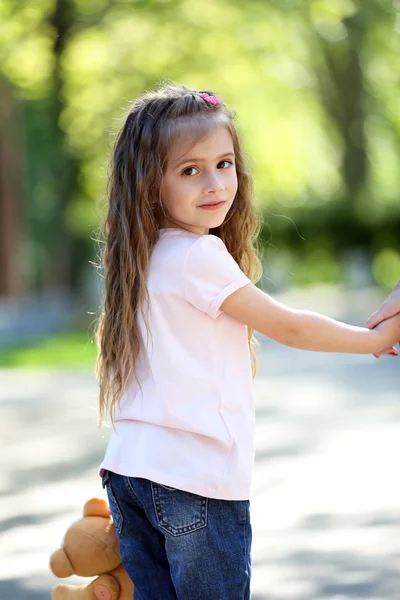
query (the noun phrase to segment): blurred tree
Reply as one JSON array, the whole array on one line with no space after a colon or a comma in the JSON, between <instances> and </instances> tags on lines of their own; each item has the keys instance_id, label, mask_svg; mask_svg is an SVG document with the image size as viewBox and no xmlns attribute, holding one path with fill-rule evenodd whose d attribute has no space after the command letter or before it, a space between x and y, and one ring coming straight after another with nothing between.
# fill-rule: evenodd
<instances>
[{"instance_id":1,"label":"blurred tree","mask_svg":"<svg viewBox=\"0 0 400 600\"><path fill-rule=\"evenodd\" d=\"M2 47L3 69L13 82L20 86L21 95L25 97L25 122L27 155L26 168L27 224L26 229L29 239L25 245L25 260L31 264L26 276L28 287L37 290L75 286L79 279L79 272L82 267L82 255L88 255L91 244L89 239L74 239L68 228L67 209L79 186L78 179L80 159L71 152L66 133L60 125L61 115L65 107L65 97L63 93L63 54L70 39L79 30L91 26L105 15L106 6L84 23L76 23L79 15L73 0L60 0L44 2L41 7L27 0L19 3L5 2L0 9L8 20L2 32L6 42ZM12 205L10 192L6 199L8 208ZM27 61L31 69L24 67Z\"/></svg>"},{"instance_id":2,"label":"blurred tree","mask_svg":"<svg viewBox=\"0 0 400 600\"><path fill-rule=\"evenodd\" d=\"M315 74L315 87L328 120L326 131L339 150L340 185L335 188L331 185L328 202L320 202L311 181L308 186L307 201L293 206L289 213L296 223L297 227L288 219L274 222L273 231L304 255L310 247L321 248L321 235L334 241L333 252L342 254L349 246L363 247L366 251L377 252L381 248L390 247L396 256L400 256L400 214L398 196L400 149L399 137L400 121L394 108L395 87L399 79L395 58L399 50L400 3L383 1L364 3L354 0L341 0L333 3L328 0L287 0L280 2L271 0L268 4L274 10L279 10L283 20L295 13L298 24L304 23L308 36L309 56L300 60ZM280 217L272 212L280 208L280 201L278 197L269 205L271 217ZM257 11L266 5L258 0L250 0L248 7ZM268 240L270 228L265 228L264 237ZM384 151L385 159L376 149L380 147ZM382 246L377 246L376 239L381 239ZM303 244L305 239L312 243Z\"/></svg>"},{"instance_id":3,"label":"blurred tree","mask_svg":"<svg viewBox=\"0 0 400 600\"><path fill-rule=\"evenodd\" d=\"M20 120L21 108L14 96L10 84L0 75L0 295L17 296L22 290L21 271L19 267L19 250L22 239L22 227L24 220L22 212L22 201L23 191L21 183L21 166L20 162L21 148L21 130L18 124Z\"/></svg>"},{"instance_id":4,"label":"blurred tree","mask_svg":"<svg viewBox=\"0 0 400 600\"><path fill-rule=\"evenodd\" d=\"M54 208L50 225L52 233L50 259L44 281L45 287L58 287L71 284L73 279L72 264L72 253L73 241L67 229L65 219L66 210L72 194L77 186L78 165L76 160L68 150L65 133L60 127L60 116L64 107L62 68L62 56L73 26L76 20L76 14L72 2L68 0L56 0L52 12L48 14L47 21L53 30L52 34L53 42L52 54L53 58L53 65L51 73L51 87L47 103L49 111L48 116L53 134L54 154L50 157L51 163L51 170L54 180L53 192L57 200L54 204Z\"/></svg>"},{"instance_id":5,"label":"blurred tree","mask_svg":"<svg viewBox=\"0 0 400 600\"><path fill-rule=\"evenodd\" d=\"M325 2L310 2L310 21L318 37L321 52L325 62L315 65L323 104L334 122L343 142L342 165L344 188L343 192L349 203L349 212L355 213L351 209L360 193L364 192L367 172L367 161L365 131L364 75L360 61L365 40L366 17L360 6L355 3L346 3L342 6L343 12Z\"/></svg>"}]
</instances>

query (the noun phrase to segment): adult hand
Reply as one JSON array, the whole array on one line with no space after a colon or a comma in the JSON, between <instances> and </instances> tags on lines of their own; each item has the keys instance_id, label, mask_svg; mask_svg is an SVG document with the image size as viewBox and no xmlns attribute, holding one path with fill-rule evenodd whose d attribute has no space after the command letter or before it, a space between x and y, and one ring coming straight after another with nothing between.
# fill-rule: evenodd
<instances>
[{"instance_id":1,"label":"adult hand","mask_svg":"<svg viewBox=\"0 0 400 600\"><path fill-rule=\"evenodd\" d=\"M400 312L400 279L399 281L391 293L378 310L371 315L364 326L372 329L381 322L386 319L391 317ZM389 347L373 355L377 358L386 354L399 355L397 349L393 347Z\"/></svg>"}]
</instances>

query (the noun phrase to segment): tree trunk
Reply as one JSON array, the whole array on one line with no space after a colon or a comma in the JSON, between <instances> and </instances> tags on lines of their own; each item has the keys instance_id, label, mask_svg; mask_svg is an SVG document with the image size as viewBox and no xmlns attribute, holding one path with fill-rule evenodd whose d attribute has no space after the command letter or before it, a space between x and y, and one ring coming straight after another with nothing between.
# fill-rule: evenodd
<instances>
[{"instance_id":1,"label":"tree trunk","mask_svg":"<svg viewBox=\"0 0 400 600\"><path fill-rule=\"evenodd\" d=\"M22 179L20 166L21 160L21 147L19 141L19 125L21 121L18 102L4 79L0 77L0 296L18 296L22 291L23 285L20 262L22 211L22 200L23 192L21 183Z\"/></svg>"},{"instance_id":2,"label":"tree trunk","mask_svg":"<svg viewBox=\"0 0 400 600\"><path fill-rule=\"evenodd\" d=\"M366 182L368 165L366 151L364 101L364 79L359 57L361 52L363 33L363 18L361 11L343 21L343 25L347 28L347 39L336 42L331 42L320 36L320 42L326 65L328 69L328 80L325 72L321 69L318 74L321 94L323 102L336 125L343 141L343 155L341 169L346 190L345 192L346 200L354 210L359 196L363 192Z\"/></svg>"},{"instance_id":3,"label":"tree trunk","mask_svg":"<svg viewBox=\"0 0 400 600\"><path fill-rule=\"evenodd\" d=\"M54 120L53 129L56 135L55 144L55 152L52 158L52 170L55 182L56 208L52 221L53 236L47 271L45 275L45 288L71 287L71 270L72 240L66 225L66 209L71 198L77 187L78 163L68 152L65 133L60 129L59 123L64 104L62 93L63 84L61 68L61 59L69 33L75 21L74 9L70 0L56 0L53 14L49 17L49 21L56 32L53 53L54 59L52 104L53 110L49 118Z\"/></svg>"}]
</instances>

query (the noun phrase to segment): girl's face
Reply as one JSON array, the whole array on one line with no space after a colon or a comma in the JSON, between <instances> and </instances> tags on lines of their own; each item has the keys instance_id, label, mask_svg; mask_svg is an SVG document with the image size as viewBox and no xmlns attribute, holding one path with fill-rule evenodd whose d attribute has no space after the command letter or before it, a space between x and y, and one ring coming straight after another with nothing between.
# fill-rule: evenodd
<instances>
[{"instance_id":1,"label":"girl's face","mask_svg":"<svg viewBox=\"0 0 400 600\"><path fill-rule=\"evenodd\" d=\"M173 144L168 154L166 169L163 178L161 192L161 199L168 213L167 227L179 227L200 235L208 234L209 229L221 226L233 202L238 187L233 144L230 132L222 125L217 125L207 136L194 145L189 145L183 141ZM211 209L203 205L217 202L222 204Z\"/></svg>"}]
</instances>

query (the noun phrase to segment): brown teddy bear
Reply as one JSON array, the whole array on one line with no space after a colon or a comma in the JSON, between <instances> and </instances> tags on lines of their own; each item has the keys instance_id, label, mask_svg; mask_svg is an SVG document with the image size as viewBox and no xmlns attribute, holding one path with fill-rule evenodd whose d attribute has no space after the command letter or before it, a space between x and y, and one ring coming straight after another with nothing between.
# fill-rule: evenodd
<instances>
[{"instance_id":1,"label":"brown teddy bear","mask_svg":"<svg viewBox=\"0 0 400 600\"><path fill-rule=\"evenodd\" d=\"M134 585L122 565L119 551L119 547L114 525L106 501L100 498L92 498L86 502L83 511L83 517L71 525L64 536L62 547L53 553L50 558L50 569L58 578L68 577L74 574L84 577L99 576L86 586L74 586L63 584L56 585L52 591L52 600L132 600L134 595Z\"/></svg>"}]
</instances>

